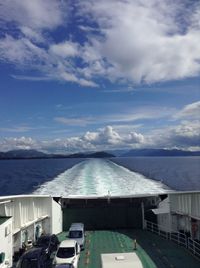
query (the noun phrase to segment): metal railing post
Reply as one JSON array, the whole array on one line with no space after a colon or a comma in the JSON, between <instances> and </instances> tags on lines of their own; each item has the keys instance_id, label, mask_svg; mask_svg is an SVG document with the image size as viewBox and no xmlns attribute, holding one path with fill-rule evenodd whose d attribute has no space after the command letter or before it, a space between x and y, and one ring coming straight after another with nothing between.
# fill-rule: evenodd
<instances>
[{"instance_id":1,"label":"metal railing post","mask_svg":"<svg viewBox=\"0 0 200 268\"><path fill-rule=\"evenodd\" d=\"M194 255L198 257L200 260L200 242L197 242L192 239L191 238L186 236L187 235L176 231L174 233L173 231L169 229L168 232L163 231L161 230L159 225L149 221L145 220L146 229L163 237L172 241L173 241L178 244L185 247L188 250ZM164 235L165 234L167 235Z\"/></svg>"}]
</instances>

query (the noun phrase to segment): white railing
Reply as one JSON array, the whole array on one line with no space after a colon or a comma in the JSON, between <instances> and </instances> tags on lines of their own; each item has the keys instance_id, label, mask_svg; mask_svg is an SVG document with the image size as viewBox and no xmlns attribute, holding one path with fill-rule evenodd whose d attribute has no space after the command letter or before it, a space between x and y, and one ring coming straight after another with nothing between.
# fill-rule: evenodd
<instances>
[{"instance_id":1,"label":"white railing","mask_svg":"<svg viewBox=\"0 0 200 268\"><path fill-rule=\"evenodd\" d=\"M166 231L162 230L161 226L159 226L159 225L149 221L146 221L146 229L163 237L167 239L169 239L169 237L168 237L170 232L168 231Z\"/></svg>"},{"instance_id":2,"label":"white railing","mask_svg":"<svg viewBox=\"0 0 200 268\"><path fill-rule=\"evenodd\" d=\"M187 248L187 236L185 234L178 232L172 232L170 233L169 234L169 239L180 245L181 245Z\"/></svg>"},{"instance_id":3,"label":"white railing","mask_svg":"<svg viewBox=\"0 0 200 268\"><path fill-rule=\"evenodd\" d=\"M162 238L168 239L188 249L189 251L200 259L200 242L195 241L192 239L187 237L184 233L176 232L175 232L171 230L164 231L160 225L154 223L149 221L145 221L145 225L147 230L152 232L158 235L164 237Z\"/></svg>"},{"instance_id":4,"label":"white railing","mask_svg":"<svg viewBox=\"0 0 200 268\"><path fill-rule=\"evenodd\" d=\"M200 258L200 243L191 239L192 238L188 238L188 249L191 253L195 255L199 258Z\"/></svg>"}]
</instances>

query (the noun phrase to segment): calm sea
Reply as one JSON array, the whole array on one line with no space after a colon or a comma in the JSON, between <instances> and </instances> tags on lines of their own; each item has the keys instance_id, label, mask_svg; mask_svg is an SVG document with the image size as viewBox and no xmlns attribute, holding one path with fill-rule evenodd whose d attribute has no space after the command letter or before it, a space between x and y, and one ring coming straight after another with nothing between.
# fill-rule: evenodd
<instances>
[{"instance_id":1,"label":"calm sea","mask_svg":"<svg viewBox=\"0 0 200 268\"><path fill-rule=\"evenodd\" d=\"M130 158L113 158L112 161L101 159L47 159L25 160L0 160L0 195L24 194L28 193L62 195L87 195L94 194L103 195L109 193L115 195L124 194L166 192L171 189L178 190L200 190L200 157L134 157Z\"/></svg>"}]
</instances>

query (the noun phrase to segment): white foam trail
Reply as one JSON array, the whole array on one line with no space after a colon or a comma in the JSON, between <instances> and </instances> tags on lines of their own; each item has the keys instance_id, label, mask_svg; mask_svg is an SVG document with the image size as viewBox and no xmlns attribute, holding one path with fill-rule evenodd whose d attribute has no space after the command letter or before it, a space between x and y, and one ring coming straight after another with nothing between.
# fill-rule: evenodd
<instances>
[{"instance_id":1,"label":"white foam trail","mask_svg":"<svg viewBox=\"0 0 200 268\"><path fill-rule=\"evenodd\" d=\"M45 194L62 196L75 195L107 195L109 190L111 195L121 195L144 194L164 193L170 190L167 186L160 182L149 179L140 174L131 171L108 160L100 159L93 159L89 160L86 160L78 164L67 170L61 174L51 181L45 183L38 188L33 194Z\"/></svg>"}]
</instances>

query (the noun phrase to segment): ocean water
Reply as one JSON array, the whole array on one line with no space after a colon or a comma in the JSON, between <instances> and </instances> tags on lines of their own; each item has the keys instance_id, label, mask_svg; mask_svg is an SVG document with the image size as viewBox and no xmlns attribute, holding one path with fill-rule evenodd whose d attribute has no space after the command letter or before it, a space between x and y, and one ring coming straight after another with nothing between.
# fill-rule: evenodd
<instances>
[{"instance_id":1,"label":"ocean water","mask_svg":"<svg viewBox=\"0 0 200 268\"><path fill-rule=\"evenodd\" d=\"M113 158L112 161L103 159L48 159L26 160L4 160L0 161L0 195L27 194L26 193L60 195L64 196L75 195L105 195L109 194L114 195L148 194L149 193L164 193L173 190L200 190L200 157L141 157L139 158Z\"/></svg>"},{"instance_id":2,"label":"ocean water","mask_svg":"<svg viewBox=\"0 0 200 268\"><path fill-rule=\"evenodd\" d=\"M175 190L182 191L191 191L200 190L200 157L126 157L122 158L114 158L113 161L118 164L124 166L129 169L142 174L147 177L155 180L160 181L167 185L171 188Z\"/></svg>"},{"instance_id":3,"label":"ocean water","mask_svg":"<svg viewBox=\"0 0 200 268\"><path fill-rule=\"evenodd\" d=\"M34 192L36 194L49 194L54 195L57 193L62 196L77 195L123 195L138 194L163 193L171 190L162 183L149 179L142 175L131 171L126 168L116 164L111 161L102 159L89 159L91 160L86 160L74 166L58 176L54 180L45 183Z\"/></svg>"},{"instance_id":4,"label":"ocean water","mask_svg":"<svg viewBox=\"0 0 200 268\"><path fill-rule=\"evenodd\" d=\"M82 161L82 159L33 159L29 160L0 160L0 195L13 195L17 194L32 193L36 189L43 183L47 181L50 181L76 164Z\"/></svg>"}]
</instances>

